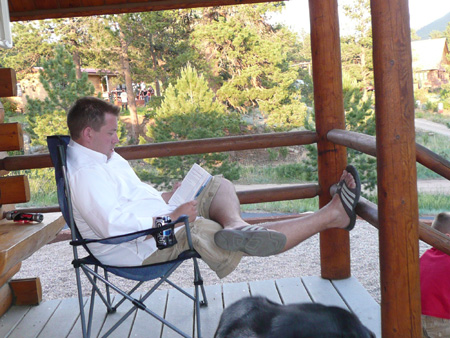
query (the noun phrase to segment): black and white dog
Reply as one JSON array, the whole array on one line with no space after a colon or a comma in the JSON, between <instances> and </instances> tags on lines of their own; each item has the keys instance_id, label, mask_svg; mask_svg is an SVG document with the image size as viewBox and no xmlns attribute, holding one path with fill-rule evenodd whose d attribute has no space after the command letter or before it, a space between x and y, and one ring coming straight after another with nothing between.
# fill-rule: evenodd
<instances>
[{"instance_id":1,"label":"black and white dog","mask_svg":"<svg viewBox=\"0 0 450 338\"><path fill-rule=\"evenodd\" d=\"M263 297L246 297L232 304L224 310L215 334L215 338L326 338L342 337L367 338L375 337L375 334L365 327L355 315L341 308L314 303L307 303L287 305L276 304Z\"/></svg>"}]
</instances>

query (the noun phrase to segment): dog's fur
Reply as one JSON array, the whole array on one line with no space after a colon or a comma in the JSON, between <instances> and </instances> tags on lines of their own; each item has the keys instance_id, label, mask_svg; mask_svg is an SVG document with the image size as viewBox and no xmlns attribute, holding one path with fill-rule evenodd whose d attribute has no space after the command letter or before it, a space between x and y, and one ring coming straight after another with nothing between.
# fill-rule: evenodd
<instances>
[{"instance_id":1,"label":"dog's fur","mask_svg":"<svg viewBox=\"0 0 450 338\"><path fill-rule=\"evenodd\" d=\"M376 336L370 330L365 327L355 315L341 308L314 303L307 303L287 305L276 304L263 297L246 297L232 304L224 310L215 334L215 338L315 338L321 337L326 338L341 337L370 338Z\"/></svg>"}]
</instances>

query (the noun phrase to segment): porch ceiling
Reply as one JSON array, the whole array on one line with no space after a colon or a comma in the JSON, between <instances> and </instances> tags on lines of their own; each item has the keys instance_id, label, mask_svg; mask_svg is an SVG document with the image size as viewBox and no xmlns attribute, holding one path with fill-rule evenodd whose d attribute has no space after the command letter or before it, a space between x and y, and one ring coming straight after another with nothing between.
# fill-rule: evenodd
<instances>
[{"instance_id":1,"label":"porch ceiling","mask_svg":"<svg viewBox=\"0 0 450 338\"><path fill-rule=\"evenodd\" d=\"M47 0L43 1L29 0L8 0L9 4L10 16L10 21L24 21L57 18L100 15L163 10L187 8L205 7L229 5L246 4L276 1L274 0L154 0L150 1L146 0Z\"/></svg>"}]
</instances>

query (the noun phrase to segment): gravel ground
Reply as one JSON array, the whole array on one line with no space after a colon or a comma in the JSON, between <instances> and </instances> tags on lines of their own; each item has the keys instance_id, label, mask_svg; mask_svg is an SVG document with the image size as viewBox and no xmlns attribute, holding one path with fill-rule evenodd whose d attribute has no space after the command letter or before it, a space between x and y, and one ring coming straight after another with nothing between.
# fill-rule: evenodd
<instances>
[{"instance_id":1,"label":"gravel ground","mask_svg":"<svg viewBox=\"0 0 450 338\"><path fill-rule=\"evenodd\" d=\"M201 269L205 284L210 285L224 283L230 283L304 276L320 276L319 236L315 235L289 251L276 256L262 258L256 257L244 257L237 269L227 277L221 280L201 262ZM74 271L71 264L72 256L72 249L66 241L47 245L42 248L22 263L21 271L13 278L23 278L40 277L43 291L43 300L70 298L77 295ZM351 264L352 274L368 291L376 301L380 302L378 230L363 220L358 220L356 226L350 234L351 256ZM190 277L192 273L192 262L186 262L174 273L171 280L185 287L192 287L192 281ZM420 254L430 247L426 243L420 242ZM90 292L87 287L87 280L83 279L86 295ZM116 278L116 282L124 285L128 283Z\"/></svg>"}]
</instances>

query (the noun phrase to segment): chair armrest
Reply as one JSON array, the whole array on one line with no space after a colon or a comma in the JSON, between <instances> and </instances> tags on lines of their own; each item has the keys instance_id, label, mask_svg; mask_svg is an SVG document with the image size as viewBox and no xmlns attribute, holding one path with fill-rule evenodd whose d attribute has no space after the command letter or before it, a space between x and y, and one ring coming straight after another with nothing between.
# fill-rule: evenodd
<instances>
[{"instance_id":1,"label":"chair armrest","mask_svg":"<svg viewBox=\"0 0 450 338\"><path fill-rule=\"evenodd\" d=\"M141 237L155 234L157 232L164 230L169 229L176 224L181 222L185 223L187 237L188 239L189 248L193 249L189 224L188 216L182 215L176 220L161 227L147 229L131 233L99 239L83 239L69 242L70 244L75 246L88 244L92 243L109 244L119 244L131 241Z\"/></svg>"}]
</instances>

